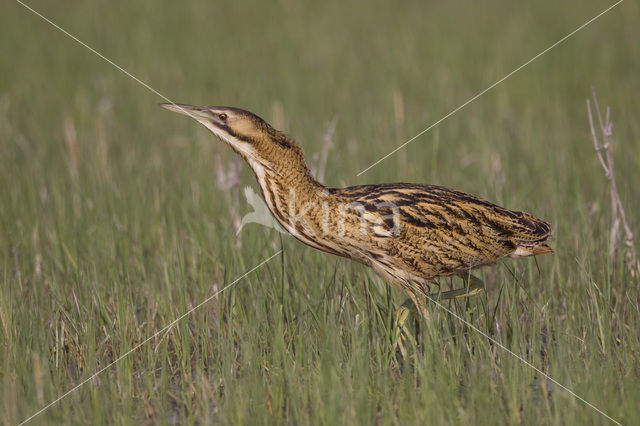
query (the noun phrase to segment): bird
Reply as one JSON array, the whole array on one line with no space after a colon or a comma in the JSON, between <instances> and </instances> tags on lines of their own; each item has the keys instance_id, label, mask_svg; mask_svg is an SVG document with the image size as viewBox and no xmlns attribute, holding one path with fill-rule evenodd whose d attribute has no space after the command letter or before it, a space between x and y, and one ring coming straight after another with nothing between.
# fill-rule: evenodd
<instances>
[{"instance_id":1,"label":"bird","mask_svg":"<svg viewBox=\"0 0 640 426\"><path fill-rule=\"evenodd\" d=\"M305 161L302 149L295 141L251 112L233 107L161 103L161 107L194 118L244 159L254 172L264 201L278 223L291 235L305 244L327 253L351 259L370 267L388 283L399 285L406 291L415 308L424 314L429 300L446 300L477 295L484 287L482 280L471 274L472 270L495 263L502 258L516 258L553 253L553 249L545 243L551 236L551 224L524 212L510 210L470 194L436 185L412 183L391 183L360 185L340 188L328 187L315 179ZM429 292L433 284L439 288L437 278L460 275L465 285L461 288L448 291Z\"/></svg>"}]
</instances>

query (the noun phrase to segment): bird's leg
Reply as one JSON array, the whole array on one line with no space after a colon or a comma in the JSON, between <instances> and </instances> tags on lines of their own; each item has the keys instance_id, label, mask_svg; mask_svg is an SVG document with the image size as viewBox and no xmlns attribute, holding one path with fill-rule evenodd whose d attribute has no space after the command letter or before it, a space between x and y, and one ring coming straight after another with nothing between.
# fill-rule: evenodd
<instances>
[{"instance_id":1,"label":"bird's leg","mask_svg":"<svg viewBox=\"0 0 640 426\"><path fill-rule=\"evenodd\" d=\"M412 339L414 344L416 343L416 338L410 330L411 319L416 322L421 309L419 301L414 293L409 291L410 298L406 299L399 308L395 311L395 325L393 333L393 340L395 351L400 354L402 358L406 358L407 354L406 346L408 339Z\"/></svg>"},{"instance_id":2,"label":"bird's leg","mask_svg":"<svg viewBox=\"0 0 640 426\"><path fill-rule=\"evenodd\" d=\"M410 297L404 301L401 305L396 311L395 315L396 323L400 328L404 328L405 323L409 317L410 313L416 320L420 314L424 315L424 304L420 302L420 297L412 292L409 292Z\"/></svg>"},{"instance_id":3,"label":"bird's leg","mask_svg":"<svg viewBox=\"0 0 640 426\"><path fill-rule=\"evenodd\" d=\"M412 285L404 287L409 296L396 311L395 316L395 323L393 340L396 352L401 354L404 359L407 353L405 346L410 338L415 346L418 344L419 324L419 317L422 316L428 319L428 315L425 304L425 298L426 292L423 287L417 288ZM410 329L411 322L407 322L408 318L412 318L414 322L414 328L413 333Z\"/></svg>"},{"instance_id":4,"label":"bird's leg","mask_svg":"<svg viewBox=\"0 0 640 426\"><path fill-rule=\"evenodd\" d=\"M470 274L466 274L462 277L465 284L464 288L442 292L436 293L432 293L428 295L428 297L442 300L446 300L450 299L470 297L477 295L484 287L483 281L478 278Z\"/></svg>"}]
</instances>

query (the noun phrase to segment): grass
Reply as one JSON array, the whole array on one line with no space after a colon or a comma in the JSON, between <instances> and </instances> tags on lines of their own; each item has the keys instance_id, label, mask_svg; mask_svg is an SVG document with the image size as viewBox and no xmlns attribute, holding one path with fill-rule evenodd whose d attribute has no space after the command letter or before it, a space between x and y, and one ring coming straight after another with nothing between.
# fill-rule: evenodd
<instances>
[{"instance_id":1,"label":"grass","mask_svg":"<svg viewBox=\"0 0 640 426\"><path fill-rule=\"evenodd\" d=\"M361 266L317 252L269 229L249 224L236 238L232 216L251 210L237 191L256 182L244 164L237 184L228 190L217 185L217 155L226 171L235 155L195 123L157 108L159 98L19 5L6 1L0 14L0 280L0 419L7 424L19 423L280 249L281 254L32 420L33 424L70 423L300 423L609 424L604 417L436 306L418 328L418 346L409 344L405 358L395 356L393 313L405 296ZM327 1L304 6L295 2L132 2L110 1L52 3L32 0L33 7L174 101L245 107L268 119L280 117L284 129L301 143L308 157L321 150L325 122L339 118L327 170L327 185L396 181L429 182L465 190L515 209L527 210L553 223L555 255L519 262L507 261L481 271L489 290L471 301L446 306L615 419L628 425L640 418L640 317L638 281L627 274L621 258L608 258L609 209L607 186L590 141L585 101L594 85L602 103L612 106L617 184L636 234L640 234L636 211L640 201L639 101L638 4L627 1L361 177L358 172L607 7L604 1L522 4L459 2L429 5Z\"/></svg>"}]
</instances>

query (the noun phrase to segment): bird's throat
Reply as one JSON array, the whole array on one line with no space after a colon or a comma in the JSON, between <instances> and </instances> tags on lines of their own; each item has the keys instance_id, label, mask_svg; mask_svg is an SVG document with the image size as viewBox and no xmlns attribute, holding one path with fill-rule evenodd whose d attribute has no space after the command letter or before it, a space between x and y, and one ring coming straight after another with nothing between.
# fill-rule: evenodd
<instances>
[{"instance_id":1,"label":"bird's throat","mask_svg":"<svg viewBox=\"0 0 640 426\"><path fill-rule=\"evenodd\" d=\"M262 196L268 208L281 226L296 237L311 245L309 234L317 234L322 229L322 206L326 206L334 204L333 196L326 187L313 178L306 166L293 169L285 168L268 167L254 159L246 159L253 170L260 188Z\"/></svg>"}]
</instances>

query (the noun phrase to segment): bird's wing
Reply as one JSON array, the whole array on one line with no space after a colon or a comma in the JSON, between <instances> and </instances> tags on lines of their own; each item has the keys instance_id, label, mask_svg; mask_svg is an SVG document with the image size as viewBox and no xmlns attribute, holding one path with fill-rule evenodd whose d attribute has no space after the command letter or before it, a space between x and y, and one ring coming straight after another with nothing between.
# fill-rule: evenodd
<instances>
[{"instance_id":1,"label":"bird's wing","mask_svg":"<svg viewBox=\"0 0 640 426\"><path fill-rule=\"evenodd\" d=\"M548 223L527 213L509 210L469 194L438 186L401 183L395 184L367 185L345 188L346 193L354 194L358 201L364 204L367 211L374 211L383 217L392 216L395 211L401 213L403 222L416 227L425 228L440 228L446 230L452 227L460 231L474 232L489 227L505 238L525 243L541 242L549 238L551 229ZM388 217L384 222L389 226L394 225Z\"/></svg>"},{"instance_id":2,"label":"bird's wing","mask_svg":"<svg viewBox=\"0 0 640 426\"><path fill-rule=\"evenodd\" d=\"M519 211L513 211L499 206L469 194L437 186L429 186L429 192L437 200L441 200L441 205L450 205L452 214L459 220L482 220L505 236L512 238L515 242L530 243L542 242L550 237L551 229L550 224L527 213Z\"/></svg>"},{"instance_id":3,"label":"bird's wing","mask_svg":"<svg viewBox=\"0 0 640 426\"><path fill-rule=\"evenodd\" d=\"M378 228L383 227L387 232L374 232L374 243L388 254L391 262L400 267L422 272L425 277L450 274L482 265L493 263L502 257L512 255L521 247L533 247L521 255L536 254L551 251L541 243L551 235L549 224L526 213L508 210L469 194L437 186L399 183L395 184L372 185L344 188L344 194L350 199L362 203L369 214L377 219ZM400 217L401 229L395 228L394 217Z\"/></svg>"}]
</instances>

